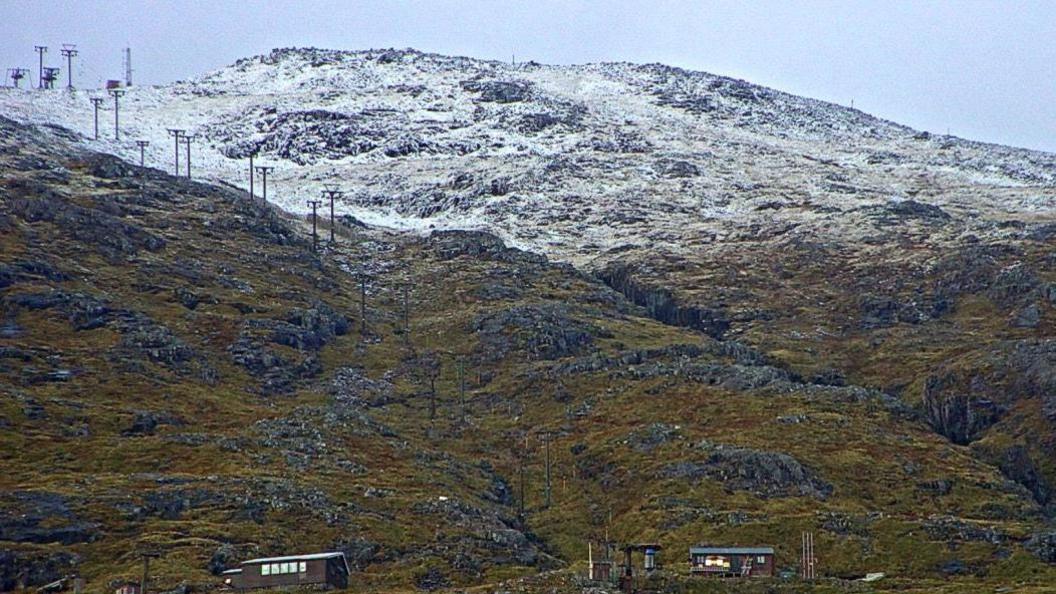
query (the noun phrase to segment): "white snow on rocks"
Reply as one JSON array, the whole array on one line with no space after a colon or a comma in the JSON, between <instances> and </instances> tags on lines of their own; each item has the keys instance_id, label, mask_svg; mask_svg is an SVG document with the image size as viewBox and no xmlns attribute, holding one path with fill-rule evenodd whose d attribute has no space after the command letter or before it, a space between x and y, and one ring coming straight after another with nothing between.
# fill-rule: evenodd
<instances>
[{"instance_id":1,"label":"white snow on rocks","mask_svg":"<svg viewBox=\"0 0 1056 594\"><path fill-rule=\"evenodd\" d=\"M256 164L276 166L268 181L269 199L294 212L306 212L306 200L319 197L323 184L338 183L348 192L337 210L371 224L415 231L444 228L488 229L515 245L579 264L602 261L637 249L688 253L728 239L780 230L851 238L864 233L863 207L908 200L933 205L967 220L1052 220L1056 211L1056 155L923 133L841 106L790 95L737 80L658 65L612 63L566 66L503 63L401 50L347 51L282 48L194 79L156 87L133 87L120 99L121 141L113 140L113 102L108 98L100 118L100 140L93 140L92 97L104 91L1 89L0 112L17 120L66 126L84 135L86 145L139 162L135 139L148 139L147 165L172 171L175 148L166 128L184 128L197 136L191 155L195 176L248 187L246 155L257 150Z\"/></svg>"}]
</instances>

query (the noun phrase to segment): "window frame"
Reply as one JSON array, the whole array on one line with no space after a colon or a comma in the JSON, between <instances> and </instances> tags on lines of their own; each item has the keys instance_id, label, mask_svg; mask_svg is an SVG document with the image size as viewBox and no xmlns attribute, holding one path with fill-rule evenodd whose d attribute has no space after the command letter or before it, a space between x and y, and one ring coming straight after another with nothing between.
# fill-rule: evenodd
<instances>
[{"instance_id":1,"label":"window frame","mask_svg":"<svg viewBox=\"0 0 1056 594\"><path fill-rule=\"evenodd\" d=\"M299 561L298 564L299 573L307 573L307 563L304 561Z\"/></svg>"},{"instance_id":2,"label":"window frame","mask_svg":"<svg viewBox=\"0 0 1056 594\"><path fill-rule=\"evenodd\" d=\"M760 564L765 564L766 562L766 557L761 555L756 557L756 562Z\"/></svg>"},{"instance_id":3,"label":"window frame","mask_svg":"<svg viewBox=\"0 0 1056 594\"><path fill-rule=\"evenodd\" d=\"M270 568L271 570L270 564L265 563L260 565L260 575L263 576L269 576L271 575Z\"/></svg>"}]
</instances>

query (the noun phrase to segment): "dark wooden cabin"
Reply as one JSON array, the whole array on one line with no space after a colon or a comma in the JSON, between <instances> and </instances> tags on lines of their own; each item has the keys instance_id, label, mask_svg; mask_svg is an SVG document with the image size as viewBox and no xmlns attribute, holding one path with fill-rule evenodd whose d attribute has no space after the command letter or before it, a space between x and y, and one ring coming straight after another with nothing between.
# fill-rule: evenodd
<instances>
[{"instance_id":1,"label":"dark wooden cabin","mask_svg":"<svg viewBox=\"0 0 1056 594\"><path fill-rule=\"evenodd\" d=\"M344 554L340 552L330 552L313 554L253 559L241 563L240 568L224 572L225 584L237 590L278 587L301 586L325 586L341 589L347 588L348 584L349 568Z\"/></svg>"},{"instance_id":2,"label":"dark wooden cabin","mask_svg":"<svg viewBox=\"0 0 1056 594\"><path fill-rule=\"evenodd\" d=\"M774 549L770 547L690 547L690 563L691 573L697 575L706 575L722 577L772 577L775 571L774 556Z\"/></svg>"}]
</instances>

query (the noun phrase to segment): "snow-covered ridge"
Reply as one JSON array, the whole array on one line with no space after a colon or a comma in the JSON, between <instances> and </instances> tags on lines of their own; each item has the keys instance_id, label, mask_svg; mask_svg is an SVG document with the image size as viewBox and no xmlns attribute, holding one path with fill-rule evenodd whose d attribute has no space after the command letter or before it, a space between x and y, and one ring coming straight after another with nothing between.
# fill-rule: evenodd
<instances>
[{"instance_id":1,"label":"snow-covered ridge","mask_svg":"<svg viewBox=\"0 0 1056 594\"><path fill-rule=\"evenodd\" d=\"M246 155L259 153L258 163L277 166L269 181L269 198L298 213L328 183L339 183L349 192L338 210L374 223L409 229L484 227L516 244L580 263L637 250L691 251L728 238L780 227L852 237L868 231L862 208L911 199L984 221L991 218L1050 219L1056 209L1056 155L927 134L838 105L795 96L734 79L654 64L607 63L570 66L507 63L402 50L343 51L312 49L278 49L193 79L159 87L133 87L121 100L122 141L112 141L112 111L101 114L101 141L85 140L94 147L138 160L135 139L149 139L148 164L172 170L174 146L166 128L185 128L197 136L191 155L197 175L248 186ZM60 124L92 137L92 110L87 91L4 89L0 94L0 109L17 119Z\"/></svg>"}]
</instances>

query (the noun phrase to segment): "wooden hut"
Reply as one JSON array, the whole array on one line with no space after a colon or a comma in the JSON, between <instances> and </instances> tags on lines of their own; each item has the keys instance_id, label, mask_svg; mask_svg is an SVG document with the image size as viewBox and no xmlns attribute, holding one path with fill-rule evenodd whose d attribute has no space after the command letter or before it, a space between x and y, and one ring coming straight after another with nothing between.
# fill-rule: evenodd
<instances>
[{"instance_id":1,"label":"wooden hut","mask_svg":"<svg viewBox=\"0 0 1056 594\"><path fill-rule=\"evenodd\" d=\"M312 554L252 559L241 563L239 568L224 573L225 584L237 590L261 588L315 585L343 589L348 587L349 568L344 554L340 552L329 552Z\"/></svg>"},{"instance_id":2,"label":"wooden hut","mask_svg":"<svg viewBox=\"0 0 1056 594\"><path fill-rule=\"evenodd\" d=\"M775 571L774 556L774 549L770 547L690 547L690 566L692 574L725 577L772 577Z\"/></svg>"}]
</instances>

